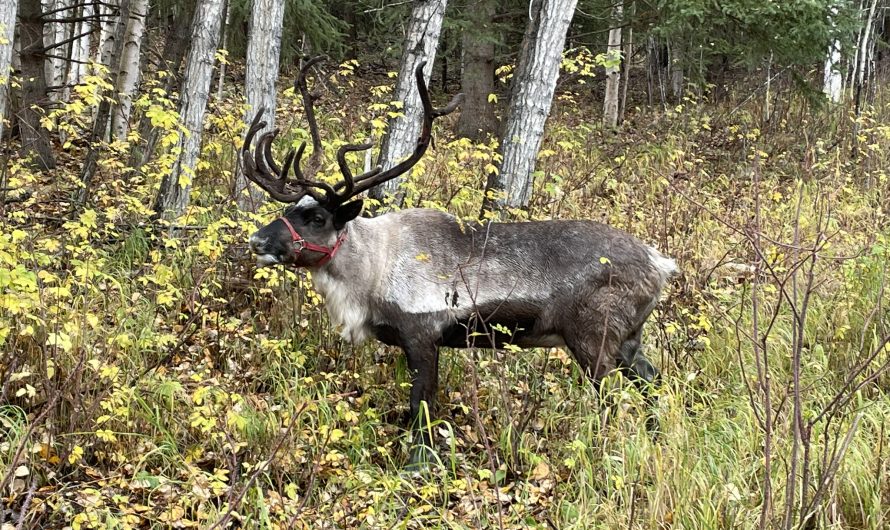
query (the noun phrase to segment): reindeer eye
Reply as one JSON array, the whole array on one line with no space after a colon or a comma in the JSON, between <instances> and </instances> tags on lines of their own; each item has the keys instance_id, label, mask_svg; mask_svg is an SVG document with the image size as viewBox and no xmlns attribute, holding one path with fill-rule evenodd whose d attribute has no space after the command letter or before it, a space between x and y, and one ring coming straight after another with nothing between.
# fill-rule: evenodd
<instances>
[{"instance_id":1,"label":"reindeer eye","mask_svg":"<svg viewBox=\"0 0 890 530\"><path fill-rule=\"evenodd\" d=\"M319 227L323 227L325 223L325 221L323 217L317 216L312 218L311 222L314 226Z\"/></svg>"}]
</instances>

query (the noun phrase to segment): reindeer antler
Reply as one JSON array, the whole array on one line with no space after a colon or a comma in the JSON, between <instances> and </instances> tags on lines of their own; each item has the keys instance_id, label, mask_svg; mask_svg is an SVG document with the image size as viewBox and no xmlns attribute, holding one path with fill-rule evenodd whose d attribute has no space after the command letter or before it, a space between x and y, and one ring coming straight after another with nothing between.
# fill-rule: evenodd
<instances>
[{"instance_id":1,"label":"reindeer antler","mask_svg":"<svg viewBox=\"0 0 890 530\"><path fill-rule=\"evenodd\" d=\"M422 71L427 61L422 61L415 70L415 77L423 108L423 125L414 150L410 157L386 171L378 166L358 176L353 177L346 160L347 153L361 151L371 148L372 144L348 144L340 147L337 154L338 165L344 180L334 186L318 181L307 179L299 166L306 146L304 141L295 153L292 149L286 156L282 167L278 167L271 155L271 143L278 134L277 130L265 133L258 140L254 154L251 160L250 146L256 133L267 125L261 121L264 110L260 109L252 123L241 150L245 175L277 200L284 202L296 202L308 195L324 206L332 209L371 188L405 173L420 160L430 144L433 119L453 112L460 103L464 94L457 94L448 105L442 108L433 108ZM318 159L323 151L314 112L313 102L317 97L309 92L305 76L310 67L325 59L320 56L307 61L302 68L295 84L301 94L314 148L310 161ZM287 175L292 167L295 174L294 188L289 188ZM315 189L324 191L323 195Z\"/></svg>"}]
</instances>

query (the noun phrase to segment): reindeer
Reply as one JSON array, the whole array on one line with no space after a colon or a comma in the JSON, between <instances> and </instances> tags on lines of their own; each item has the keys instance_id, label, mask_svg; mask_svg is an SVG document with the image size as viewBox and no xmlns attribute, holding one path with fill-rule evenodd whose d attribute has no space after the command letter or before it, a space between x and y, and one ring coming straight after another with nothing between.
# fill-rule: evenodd
<instances>
[{"instance_id":1,"label":"reindeer","mask_svg":"<svg viewBox=\"0 0 890 530\"><path fill-rule=\"evenodd\" d=\"M270 146L278 131L261 134L252 152L253 137L265 126L259 110L240 149L245 175L278 201L292 204L281 216L249 237L259 266L281 264L310 269L314 287L323 295L330 318L344 339L357 344L371 337L404 350L411 376L410 415L416 432L409 462L410 467L424 466L434 454L429 426L437 391L439 348L502 347L509 342L520 347L568 347L583 372L596 382L617 368L641 382L652 382L659 373L641 351L641 332L667 281L678 270L674 261L626 233L594 221L558 220L528 222L464 222L439 210L412 208L368 218L359 216L364 206L360 194L409 170L424 154L430 142L434 118L451 113L459 104L460 94L444 108L433 108L423 77L423 63L414 72L424 112L422 130L410 157L390 169L375 168L353 177L345 154L371 148L371 144L343 145L336 155L343 180L335 185L305 178L300 165L306 142L288 153L280 167L273 159ZM298 81L308 116L312 116L312 97L307 97L304 68Z\"/></svg>"}]
</instances>

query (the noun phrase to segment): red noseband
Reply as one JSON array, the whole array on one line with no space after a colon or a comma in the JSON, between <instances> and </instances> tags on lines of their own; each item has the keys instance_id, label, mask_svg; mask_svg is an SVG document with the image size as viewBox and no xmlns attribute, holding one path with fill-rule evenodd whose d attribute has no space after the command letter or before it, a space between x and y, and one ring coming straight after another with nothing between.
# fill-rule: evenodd
<instances>
[{"instance_id":1,"label":"red noseband","mask_svg":"<svg viewBox=\"0 0 890 530\"><path fill-rule=\"evenodd\" d=\"M294 245L295 259L298 259L304 249L325 254L314 266L319 267L329 262L334 256L346 238L347 233L345 229L340 233L333 247L324 247L307 241L295 230L290 222L283 216L278 218L283 222L290 232L292 237L292 242Z\"/></svg>"}]
</instances>

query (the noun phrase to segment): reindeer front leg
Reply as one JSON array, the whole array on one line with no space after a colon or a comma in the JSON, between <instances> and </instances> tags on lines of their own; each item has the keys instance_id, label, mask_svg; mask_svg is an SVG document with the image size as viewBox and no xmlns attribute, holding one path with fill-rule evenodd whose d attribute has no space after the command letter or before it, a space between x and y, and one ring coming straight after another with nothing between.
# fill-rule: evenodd
<instances>
[{"instance_id":1,"label":"reindeer front leg","mask_svg":"<svg viewBox=\"0 0 890 530\"><path fill-rule=\"evenodd\" d=\"M403 341L403 348L406 354L409 371L411 375L410 410L411 426L415 431L414 442L411 452L408 468L412 470L420 470L426 467L435 458L431 427L437 390L438 366L438 349L434 340L421 340L413 338Z\"/></svg>"}]
</instances>

